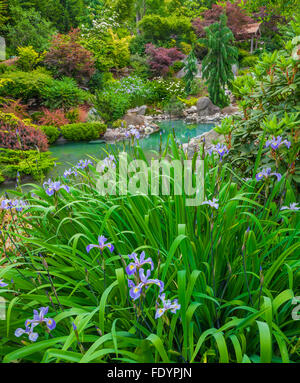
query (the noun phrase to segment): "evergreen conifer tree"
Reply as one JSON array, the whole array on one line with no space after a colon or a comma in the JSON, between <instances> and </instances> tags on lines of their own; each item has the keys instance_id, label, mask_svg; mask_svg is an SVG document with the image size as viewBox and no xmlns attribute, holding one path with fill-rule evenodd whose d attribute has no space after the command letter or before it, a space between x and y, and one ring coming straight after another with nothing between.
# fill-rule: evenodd
<instances>
[{"instance_id":1,"label":"evergreen conifer tree","mask_svg":"<svg viewBox=\"0 0 300 383\"><path fill-rule=\"evenodd\" d=\"M213 103L218 106L223 107L229 104L229 100L225 93L225 87L234 77L231 66L237 62L238 53L237 48L233 47L234 39L233 34L226 24L227 18L225 14L220 16L220 21L211 25L205 29L206 33L206 38L198 40L208 48L208 53L202 61L202 72L207 84L210 97Z\"/></svg>"},{"instance_id":2,"label":"evergreen conifer tree","mask_svg":"<svg viewBox=\"0 0 300 383\"><path fill-rule=\"evenodd\" d=\"M191 86L194 79L198 71L197 62L197 60L193 49L192 49L187 58L186 64L185 67L185 75L184 80L185 78L186 85L185 89L187 94L189 94L191 91Z\"/></svg>"}]
</instances>

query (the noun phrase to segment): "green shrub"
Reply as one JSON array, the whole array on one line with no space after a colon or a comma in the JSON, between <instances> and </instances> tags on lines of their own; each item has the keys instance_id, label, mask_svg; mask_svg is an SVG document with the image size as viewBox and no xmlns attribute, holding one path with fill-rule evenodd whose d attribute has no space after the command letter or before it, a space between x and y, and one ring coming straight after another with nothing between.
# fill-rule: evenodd
<instances>
[{"instance_id":1,"label":"green shrub","mask_svg":"<svg viewBox=\"0 0 300 383\"><path fill-rule=\"evenodd\" d=\"M9 21L3 28L8 44L9 51L12 55L16 53L17 47L22 46L33 46L34 49L41 52L48 48L50 39L55 30L51 22L42 17L40 12L35 9L36 5L31 5L25 6L24 1L9 1L10 5L10 9L9 11L10 17ZM16 6L10 3L21 4L22 2L22 6ZM32 2L28 2L26 3L32 4Z\"/></svg>"},{"instance_id":2,"label":"green shrub","mask_svg":"<svg viewBox=\"0 0 300 383\"><path fill-rule=\"evenodd\" d=\"M51 152L39 152L35 150L22 151L20 150L4 149L0 148L0 165L2 173L2 177L9 179L15 179L19 171L20 176L24 175L28 175L33 177L33 179L40 181L43 179L44 175L48 173L54 166L55 159L51 157Z\"/></svg>"},{"instance_id":3,"label":"green shrub","mask_svg":"<svg viewBox=\"0 0 300 383\"><path fill-rule=\"evenodd\" d=\"M249 55L249 51L246 50L241 48L238 48L238 58L240 62L243 58L250 56Z\"/></svg>"},{"instance_id":4,"label":"green shrub","mask_svg":"<svg viewBox=\"0 0 300 383\"><path fill-rule=\"evenodd\" d=\"M129 48L131 55L144 55L145 53L145 49L146 41L143 35L136 35L131 39L129 44Z\"/></svg>"},{"instance_id":5,"label":"green shrub","mask_svg":"<svg viewBox=\"0 0 300 383\"><path fill-rule=\"evenodd\" d=\"M164 111L172 116L182 116L183 111L185 108L185 104L176 97L174 95L165 106L164 109Z\"/></svg>"},{"instance_id":6,"label":"green shrub","mask_svg":"<svg viewBox=\"0 0 300 383\"><path fill-rule=\"evenodd\" d=\"M241 99L244 95L249 94L252 90L256 83L252 76L248 75L244 75L242 76L237 76L231 83L231 88L232 92L236 99Z\"/></svg>"},{"instance_id":7,"label":"green shrub","mask_svg":"<svg viewBox=\"0 0 300 383\"><path fill-rule=\"evenodd\" d=\"M89 94L78 87L74 79L66 77L61 80L54 80L43 88L43 105L49 108L53 109L57 109L61 108L68 109L71 107L76 106L85 102L89 100Z\"/></svg>"},{"instance_id":8,"label":"green shrub","mask_svg":"<svg viewBox=\"0 0 300 383\"><path fill-rule=\"evenodd\" d=\"M172 66L169 68L174 71L174 73L180 72L179 71L183 68L184 68L185 65L184 62L180 61L175 61L177 62L174 62Z\"/></svg>"},{"instance_id":9,"label":"green shrub","mask_svg":"<svg viewBox=\"0 0 300 383\"><path fill-rule=\"evenodd\" d=\"M180 35L184 38L185 37L191 38L192 33L192 26L189 18L181 15L180 16L173 14L169 16L165 17L158 15L153 14L144 16L142 20L140 21L139 26L142 29L144 37L147 41L153 41L157 43L161 41L167 41L171 39L171 35Z\"/></svg>"},{"instance_id":10,"label":"green shrub","mask_svg":"<svg viewBox=\"0 0 300 383\"><path fill-rule=\"evenodd\" d=\"M79 113L79 109L77 108L73 108L75 109L69 109L71 110L67 111L65 115L67 119L68 119L71 124L76 123L80 122L79 121L80 114Z\"/></svg>"},{"instance_id":11,"label":"green shrub","mask_svg":"<svg viewBox=\"0 0 300 383\"><path fill-rule=\"evenodd\" d=\"M107 122L111 122L118 119L122 117L130 107L130 98L126 93L115 94L111 92L107 93L105 92L101 92L96 95L96 99L95 106L99 114L103 120Z\"/></svg>"},{"instance_id":12,"label":"green shrub","mask_svg":"<svg viewBox=\"0 0 300 383\"><path fill-rule=\"evenodd\" d=\"M5 85L0 88L0 96L7 96L18 99L22 99L25 103L32 99L37 99L37 101L41 103L43 99L43 91L45 87L50 85L53 81L50 75L43 72L39 70L35 70L31 72L24 72L19 70L17 71L9 72L4 74L0 76L0 78L6 78L12 81L6 83Z\"/></svg>"},{"instance_id":13,"label":"green shrub","mask_svg":"<svg viewBox=\"0 0 300 383\"><path fill-rule=\"evenodd\" d=\"M170 79L164 79L160 78L150 82L149 84L148 103L162 102L166 102L174 96L178 96L185 97L185 86L183 80L174 78Z\"/></svg>"},{"instance_id":14,"label":"green shrub","mask_svg":"<svg viewBox=\"0 0 300 383\"><path fill-rule=\"evenodd\" d=\"M26 103L31 99L35 99L38 103L46 106L52 109L65 108L65 109L82 104L89 100L89 94L79 88L74 80L70 78L65 78L62 80L55 80L43 69L39 69L29 72L19 71L9 72L0 76L0 79L3 78L11 80L3 85L0 89L0 96L6 96L19 99Z\"/></svg>"},{"instance_id":15,"label":"green shrub","mask_svg":"<svg viewBox=\"0 0 300 383\"><path fill-rule=\"evenodd\" d=\"M206 87L205 83L202 79L198 78L194 78L191 84L191 85L190 95L195 95L203 97L204 96L208 95L207 87Z\"/></svg>"},{"instance_id":16,"label":"green shrub","mask_svg":"<svg viewBox=\"0 0 300 383\"><path fill-rule=\"evenodd\" d=\"M254 67L256 64L258 60L258 57L256 56L246 56L248 57L244 57L241 62L241 67Z\"/></svg>"},{"instance_id":17,"label":"green shrub","mask_svg":"<svg viewBox=\"0 0 300 383\"><path fill-rule=\"evenodd\" d=\"M178 97L178 100L184 103L187 107L191 107L196 105L198 100L198 98L194 97L189 98L191 99L186 99Z\"/></svg>"},{"instance_id":18,"label":"green shrub","mask_svg":"<svg viewBox=\"0 0 300 383\"><path fill-rule=\"evenodd\" d=\"M112 123L112 128L115 129L123 127L121 128L127 128L127 124L126 121L125 121L121 119L117 120Z\"/></svg>"},{"instance_id":19,"label":"green shrub","mask_svg":"<svg viewBox=\"0 0 300 383\"><path fill-rule=\"evenodd\" d=\"M150 77L151 73L147 57L138 55L139 54L134 54L136 55L132 55L130 59L130 64L131 66L134 70L135 75L137 76L145 79Z\"/></svg>"},{"instance_id":20,"label":"green shrub","mask_svg":"<svg viewBox=\"0 0 300 383\"><path fill-rule=\"evenodd\" d=\"M106 73L101 72L97 70L93 75L89 81L88 86L89 89L92 93L96 91L96 90L100 90L103 89L105 83L106 77Z\"/></svg>"},{"instance_id":21,"label":"green shrub","mask_svg":"<svg viewBox=\"0 0 300 383\"><path fill-rule=\"evenodd\" d=\"M40 54L34 50L35 49L31 46L27 46L29 47L18 47L17 52L18 56L18 60L16 64L16 65L20 70L27 71L32 71L43 59L44 58L44 54Z\"/></svg>"},{"instance_id":22,"label":"green shrub","mask_svg":"<svg viewBox=\"0 0 300 383\"><path fill-rule=\"evenodd\" d=\"M40 126L41 130L46 134L47 138L49 144L51 144L55 143L58 138L59 138L60 134L59 129L55 126Z\"/></svg>"},{"instance_id":23,"label":"green shrub","mask_svg":"<svg viewBox=\"0 0 300 383\"><path fill-rule=\"evenodd\" d=\"M119 38L118 34L116 33L110 28L106 34L101 34L97 33L96 35L90 34L84 36L81 42L83 46L91 52L92 52L95 58L96 69L103 71L108 71L113 68L117 70L128 66L130 58L129 43L132 37L127 35L127 36Z\"/></svg>"},{"instance_id":24,"label":"green shrub","mask_svg":"<svg viewBox=\"0 0 300 383\"><path fill-rule=\"evenodd\" d=\"M64 138L71 141L86 141L95 140L99 138L103 134L106 132L107 126L100 122L93 122L89 123L83 123L69 124L61 127L61 131Z\"/></svg>"},{"instance_id":25,"label":"green shrub","mask_svg":"<svg viewBox=\"0 0 300 383\"><path fill-rule=\"evenodd\" d=\"M11 72L17 69L16 68L14 65L7 65L3 63L0 63L0 75L6 73Z\"/></svg>"}]
</instances>

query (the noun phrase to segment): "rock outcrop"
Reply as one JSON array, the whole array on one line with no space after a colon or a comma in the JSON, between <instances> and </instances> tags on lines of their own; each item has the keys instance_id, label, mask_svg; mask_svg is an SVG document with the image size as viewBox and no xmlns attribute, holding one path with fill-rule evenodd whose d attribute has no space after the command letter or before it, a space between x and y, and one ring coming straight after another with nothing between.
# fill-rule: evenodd
<instances>
[{"instance_id":1,"label":"rock outcrop","mask_svg":"<svg viewBox=\"0 0 300 383\"><path fill-rule=\"evenodd\" d=\"M238 107L233 106L229 106L224 108L223 108L221 112L223 113L221 114L230 115L235 114L239 112L239 111Z\"/></svg>"},{"instance_id":2,"label":"rock outcrop","mask_svg":"<svg viewBox=\"0 0 300 383\"><path fill-rule=\"evenodd\" d=\"M187 153L189 158L191 158L194 154L196 152L199 150L199 146L203 143L203 140L205 140L205 150L207 151L213 147L213 142L217 141L221 143L225 141L225 140L224 136L219 134L212 129L212 130L206 132L199 136L193 138L188 142L190 143L183 144L183 148Z\"/></svg>"},{"instance_id":3,"label":"rock outcrop","mask_svg":"<svg viewBox=\"0 0 300 383\"><path fill-rule=\"evenodd\" d=\"M219 107L214 105L208 97L201 97L197 102L197 112L200 118L201 117L210 116L220 112L220 108Z\"/></svg>"},{"instance_id":4,"label":"rock outcrop","mask_svg":"<svg viewBox=\"0 0 300 383\"><path fill-rule=\"evenodd\" d=\"M128 134L132 129L136 129L140 135L140 139L151 134L158 131L160 129L158 125L151 123L151 124L136 126L130 124L127 128L118 128L112 129L108 128L104 135L102 137L103 140L110 142L114 142L122 140L127 139L129 138Z\"/></svg>"},{"instance_id":5,"label":"rock outcrop","mask_svg":"<svg viewBox=\"0 0 300 383\"><path fill-rule=\"evenodd\" d=\"M135 113L135 114L144 116L146 112L147 108L147 106L146 105L142 105L144 106L137 107L133 109L128 110L127 114L128 113L131 113L129 114Z\"/></svg>"},{"instance_id":6,"label":"rock outcrop","mask_svg":"<svg viewBox=\"0 0 300 383\"><path fill-rule=\"evenodd\" d=\"M123 118L124 122L125 120L127 124L127 126L132 125L137 126L146 124L145 123L145 118L142 116L135 113L127 113Z\"/></svg>"}]
</instances>

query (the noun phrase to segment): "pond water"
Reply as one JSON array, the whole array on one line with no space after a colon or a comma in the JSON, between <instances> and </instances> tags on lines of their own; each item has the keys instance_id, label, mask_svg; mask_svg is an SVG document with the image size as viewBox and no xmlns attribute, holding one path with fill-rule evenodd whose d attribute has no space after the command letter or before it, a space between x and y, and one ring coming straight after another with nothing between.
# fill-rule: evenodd
<instances>
[{"instance_id":1,"label":"pond water","mask_svg":"<svg viewBox=\"0 0 300 383\"><path fill-rule=\"evenodd\" d=\"M58 163L52 174L62 174L64 170L74 165L81 159L89 158L88 156L99 158L103 158L103 150L108 149L110 145L112 148L117 147L123 148L124 146L123 142L107 145L108 144L103 142L95 143L81 143L72 143L60 144L51 146L49 150L56 159ZM176 138L180 143L187 143L190 139L210 130L213 128L214 124L187 124L181 120L175 121L164 121L159 123L161 130L158 132L140 140L140 145L144 150L146 157L150 156L152 150L158 151L160 144L160 131L162 133L162 148L164 148L167 142L168 135L174 130ZM0 195L7 189L14 188L14 181L9 185L0 185ZM129 142L127 139L125 142L128 146ZM51 172L49 176L51 177Z\"/></svg>"}]
</instances>

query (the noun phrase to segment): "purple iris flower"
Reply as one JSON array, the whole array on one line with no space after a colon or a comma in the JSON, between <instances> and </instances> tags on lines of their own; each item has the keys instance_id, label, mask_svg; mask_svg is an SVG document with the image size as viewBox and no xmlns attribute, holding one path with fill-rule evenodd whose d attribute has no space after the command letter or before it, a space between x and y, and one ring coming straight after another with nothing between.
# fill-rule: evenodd
<instances>
[{"instance_id":1,"label":"purple iris flower","mask_svg":"<svg viewBox=\"0 0 300 383\"><path fill-rule=\"evenodd\" d=\"M165 298L165 294L161 294L159 297L163 304L163 307L157 309L155 317L155 319L157 319L164 315L165 312L170 311L175 314L177 310L179 310L181 307L180 303L179 305L177 299L173 300L173 302L170 300L166 300Z\"/></svg>"},{"instance_id":2,"label":"purple iris flower","mask_svg":"<svg viewBox=\"0 0 300 383\"><path fill-rule=\"evenodd\" d=\"M218 153L220 157L220 161L222 160L224 155L228 153L229 151L226 145L218 143L218 144L213 146L209 151L210 156L213 153L211 152L216 152Z\"/></svg>"},{"instance_id":3,"label":"purple iris flower","mask_svg":"<svg viewBox=\"0 0 300 383\"><path fill-rule=\"evenodd\" d=\"M142 287L143 287L142 283L135 285L133 281L129 280L128 281L128 285L130 288L130 292L129 290L130 297L134 300L138 299L140 296L142 292Z\"/></svg>"},{"instance_id":4,"label":"purple iris flower","mask_svg":"<svg viewBox=\"0 0 300 383\"><path fill-rule=\"evenodd\" d=\"M3 279L0 279L0 287L4 287L8 286L8 284L4 282L3 283Z\"/></svg>"},{"instance_id":5,"label":"purple iris flower","mask_svg":"<svg viewBox=\"0 0 300 383\"><path fill-rule=\"evenodd\" d=\"M30 327L25 325L25 330L21 328L19 328L15 330L15 336L18 337L22 336L23 334L27 334L30 341L35 342L37 339L39 335L38 333L34 333L33 330L34 327Z\"/></svg>"},{"instance_id":6,"label":"purple iris flower","mask_svg":"<svg viewBox=\"0 0 300 383\"><path fill-rule=\"evenodd\" d=\"M104 243L107 242L107 238L106 238L103 236L98 236L98 245L94 244L91 244L86 247L86 251L89 253L92 248L99 248L101 251L102 252L106 246L109 249L111 253L114 251L114 246L110 243Z\"/></svg>"},{"instance_id":7,"label":"purple iris flower","mask_svg":"<svg viewBox=\"0 0 300 383\"><path fill-rule=\"evenodd\" d=\"M209 205L213 208L217 209L219 208L219 204L218 202L219 200L215 198L212 199L214 200L208 200L203 202L201 205Z\"/></svg>"},{"instance_id":8,"label":"purple iris flower","mask_svg":"<svg viewBox=\"0 0 300 383\"><path fill-rule=\"evenodd\" d=\"M65 185L62 185L60 181L53 182L50 178L48 181L43 184L43 186L46 190L46 194L50 196L53 196L55 192L60 191L58 190L63 189L66 190L69 194L70 190L69 186Z\"/></svg>"},{"instance_id":9,"label":"purple iris flower","mask_svg":"<svg viewBox=\"0 0 300 383\"><path fill-rule=\"evenodd\" d=\"M280 146L284 144L289 149L291 145L291 142L287 140L282 140L282 137L278 135L276 139L273 135L272 139L268 140L266 143L265 147L267 147L271 146L271 147L273 150L277 150Z\"/></svg>"},{"instance_id":10,"label":"purple iris flower","mask_svg":"<svg viewBox=\"0 0 300 383\"><path fill-rule=\"evenodd\" d=\"M160 293L162 293L164 289L164 284L161 280L155 279L149 279L151 272L152 271L148 270L147 271L145 276L144 269L140 269L139 271L139 275L140 281L139 283L135 285L133 281L129 280L128 281L128 285L130 288L129 294L132 299L135 300L139 298L144 288L147 290L150 286L151 285L155 284L156 285L160 288Z\"/></svg>"},{"instance_id":11,"label":"purple iris flower","mask_svg":"<svg viewBox=\"0 0 300 383\"><path fill-rule=\"evenodd\" d=\"M142 285L147 289L150 285L154 284L158 286L160 289L160 293L162 293L164 289L164 284L161 280L155 279L149 279L151 272L152 271L148 270L147 271L145 276L144 269L140 269L139 271L139 275Z\"/></svg>"},{"instance_id":12,"label":"purple iris flower","mask_svg":"<svg viewBox=\"0 0 300 383\"><path fill-rule=\"evenodd\" d=\"M135 128L134 128L130 129L131 130L125 132L125 136L128 137L136 137L134 138L138 139L140 138L140 134L138 130Z\"/></svg>"},{"instance_id":13,"label":"purple iris flower","mask_svg":"<svg viewBox=\"0 0 300 383\"><path fill-rule=\"evenodd\" d=\"M26 206L27 208L27 204L25 201L21 200L16 200L18 199L13 200L7 199L5 199L1 201L1 209L6 210L12 209L15 208L18 212L22 211Z\"/></svg>"},{"instance_id":14,"label":"purple iris flower","mask_svg":"<svg viewBox=\"0 0 300 383\"><path fill-rule=\"evenodd\" d=\"M284 206L279 210L289 210L296 211L300 210L300 207L296 205L298 205L298 203L294 203L296 202L292 203L291 202L290 206Z\"/></svg>"},{"instance_id":15,"label":"purple iris flower","mask_svg":"<svg viewBox=\"0 0 300 383\"><path fill-rule=\"evenodd\" d=\"M37 326L39 324L46 323L47 326L49 330L53 330L56 326L54 319L50 318L45 318L45 316L48 312L49 307L41 307L39 313L37 310L33 310L34 314L33 319L31 320L27 320L25 323L25 327L29 325L30 324L32 324L33 327Z\"/></svg>"},{"instance_id":16,"label":"purple iris flower","mask_svg":"<svg viewBox=\"0 0 300 383\"><path fill-rule=\"evenodd\" d=\"M271 173L271 168L262 169L262 170L256 174L256 180L259 181L263 179L263 178L267 179L268 177L273 176L273 175L277 177L277 181L279 182L280 181L282 177L280 173L272 172Z\"/></svg>"},{"instance_id":17,"label":"purple iris flower","mask_svg":"<svg viewBox=\"0 0 300 383\"><path fill-rule=\"evenodd\" d=\"M151 267L151 272L154 268L154 265L152 260L150 257L146 259L145 258L145 252L143 251L140 255L140 259L138 259L138 257L136 253L131 253L133 254L128 255L129 259L133 259L135 261L130 263L129 264L126 268L126 272L129 276L134 274L137 270L138 269L144 265L149 264Z\"/></svg>"},{"instance_id":18,"label":"purple iris flower","mask_svg":"<svg viewBox=\"0 0 300 383\"><path fill-rule=\"evenodd\" d=\"M70 169L65 171L64 173L64 177L66 178L72 175L77 176L78 174L76 168L70 168Z\"/></svg>"},{"instance_id":19,"label":"purple iris flower","mask_svg":"<svg viewBox=\"0 0 300 383\"><path fill-rule=\"evenodd\" d=\"M16 337L20 337L21 335L26 334L29 336L29 340L30 340L34 342L38 339L38 334L33 332L33 329L40 324L45 323L50 331L54 329L56 327L56 323L54 319L50 318L46 318L45 316L48 312L49 307L41 307L39 313L37 310L33 310L34 316L33 314L33 319L27 319L25 322L25 330L21 328L16 329L15 334Z\"/></svg>"},{"instance_id":20,"label":"purple iris flower","mask_svg":"<svg viewBox=\"0 0 300 383\"><path fill-rule=\"evenodd\" d=\"M103 171L107 168L114 168L116 167L115 158L113 155L111 155L107 157L102 161L101 167L101 171Z\"/></svg>"},{"instance_id":21,"label":"purple iris flower","mask_svg":"<svg viewBox=\"0 0 300 383\"><path fill-rule=\"evenodd\" d=\"M84 170L82 169L84 169L88 167L88 165L93 165L93 162L90 160L81 160L77 163L76 168Z\"/></svg>"}]
</instances>

